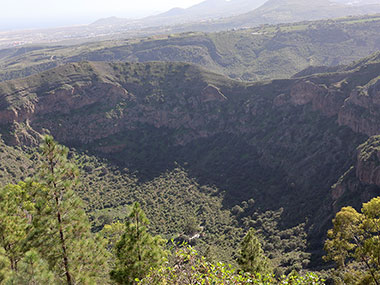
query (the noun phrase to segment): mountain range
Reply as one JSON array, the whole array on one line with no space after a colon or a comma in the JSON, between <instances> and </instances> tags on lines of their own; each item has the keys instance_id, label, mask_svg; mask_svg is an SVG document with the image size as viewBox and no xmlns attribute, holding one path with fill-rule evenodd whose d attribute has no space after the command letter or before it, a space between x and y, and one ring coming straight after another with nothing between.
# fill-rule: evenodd
<instances>
[{"instance_id":1,"label":"mountain range","mask_svg":"<svg viewBox=\"0 0 380 285\"><path fill-rule=\"evenodd\" d=\"M344 18L335 20L276 25L244 30L215 33L189 33L125 40L102 41L77 45L39 46L24 47L0 50L0 81L33 74L68 62L76 62L85 60L117 62L172 61L193 63L235 79L254 81L275 78L288 78L300 71L311 66L333 66L348 63L371 54L379 49L380 43L378 39L380 27L380 16L373 16Z\"/></svg>"},{"instance_id":2,"label":"mountain range","mask_svg":"<svg viewBox=\"0 0 380 285\"><path fill-rule=\"evenodd\" d=\"M317 1L295 0L233 0L229 1L223 0L207 0L205 1L186 9L176 8L161 14L142 19L139 23L142 27L157 26L185 25L176 28L185 31L191 30L194 31L212 31L245 27L253 27L264 24L272 24L310 20L315 20L376 13L380 13L380 3L373 1L358 1L354 2L346 1L335 1L325 0ZM95 22L94 25L122 25L127 26L132 24L130 20L125 20L118 18L110 18Z\"/></svg>"},{"instance_id":3,"label":"mountain range","mask_svg":"<svg viewBox=\"0 0 380 285\"><path fill-rule=\"evenodd\" d=\"M200 31L205 32L223 31L251 27L256 27L261 25L313 20L380 13L380 4L369 2L342 3L333 2L326 0L317 1L297 0L233 0L229 1L221 0L209 0L186 9L176 8L170 11L157 15L141 19L132 20L113 17L99 20L89 25L31 31L1 32L0 47L11 47L15 45L20 45L40 43L54 43L58 42L75 43L86 41L97 41L103 39L123 39L165 34Z\"/></svg>"},{"instance_id":4,"label":"mountain range","mask_svg":"<svg viewBox=\"0 0 380 285\"><path fill-rule=\"evenodd\" d=\"M370 4L361 3L357 5L351 5L344 3L338 3L327 0L316 1L294 0L268 0L263 5L252 11L239 15L217 20L211 23L201 24L196 24L189 29L205 30L209 31L216 30L253 27L265 24L287 23L292 22L336 18L341 17L362 15L376 13L380 13L380 3Z\"/></svg>"},{"instance_id":5,"label":"mountain range","mask_svg":"<svg viewBox=\"0 0 380 285\"><path fill-rule=\"evenodd\" d=\"M233 16L245 13L246 11L250 11L256 9L266 2L266 0L232 0L228 1L224 0L207 0L185 9L181 8L174 8L158 15L152 16L142 19L145 26L152 25L152 26L180 24L185 24L189 22L205 21L212 19ZM99 20L95 23L99 24Z\"/></svg>"},{"instance_id":6,"label":"mountain range","mask_svg":"<svg viewBox=\"0 0 380 285\"><path fill-rule=\"evenodd\" d=\"M137 22L144 27L153 26L185 24L191 22L205 21L218 18L234 16L256 9L266 2L266 0L232 0L228 1L224 0L207 0L188 8L175 8L160 14L144 18ZM122 25L127 26L133 24L134 21L127 19L113 17L101 19L91 24L96 26L109 25Z\"/></svg>"}]
</instances>

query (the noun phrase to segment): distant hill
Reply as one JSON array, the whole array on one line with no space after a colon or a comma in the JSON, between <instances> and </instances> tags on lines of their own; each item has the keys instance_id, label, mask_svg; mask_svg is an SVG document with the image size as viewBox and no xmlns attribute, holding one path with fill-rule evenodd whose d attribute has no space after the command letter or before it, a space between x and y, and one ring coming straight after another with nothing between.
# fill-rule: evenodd
<instances>
[{"instance_id":1,"label":"distant hill","mask_svg":"<svg viewBox=\"0 0 380 285\"><path fill-rule=\"evenodd\" d=\"M176 32L195 31L218 31L230 29L253 27L265 24L269 24L288 23L308 20L315 20L380 13L380 2L371 0L353 1L343 0L339 1L327 0L312 1L306 0L233 0L229 1L223 0L207 0L205 1L186 9L175 8L167 12L139 20L133 23L129 20L113 19L113 26L123 26L129 29L132 27L136 28L166 26L168 30L172 30ZM178 25L171 28L172 25Z\"/></svg>"},{"instance_id":2,"label":"distant hill","mask_svg":"<svg viewBox=\"0 0 380 285\"><path fill-rule=\"evenodd\" d=\"M135 21L129 19L114 17L110 17L108 18L103 18L96 21L91 24L91 25L95 26L99 26L116 25L124 25L131 24Z\"/></svg>"},{"instance_id":3,"label":"distant hill","mask_svg":"<svg viewBox=\"0 0 380 285\"><path fill-rule=\"evenodd\" d=\"M380 3L367 4L366 2L360 3L355 3L358 5L353 5L346 3L339 3L328 0L308 1L310 0L268 0L264 5L252 11L250 11L244 14L217 21L211 24L207 28L209 29L213 28L216 29L252 27L264 24L270 24L294 22L300 21L325 19L349 16L370 14L375 13L380 13ZM200 29L200 26L195 26Z\"/></svg>"},{"instance_id":4,"label":"distant hill","mask_svg":"<svg viewBox=\"0 0 380 285\"><path fill-rule=\"evenodd\" d=\"M32 44L49 43L71 44L110 39L115 40L129 38L140 38L149 36L166 35L187 32L212 32L255 27L267 24L287 23L352 16L380 13L380 3L374 3L364 2L352 4L333 2L326 0L317 1L299 0L218 0L208 0L186 9L175 8L162 14L135 20L112 17L99 20L89 25L30 31L15 31L1 32L0 48L19 46L24 46Z\"/></svg>"},{"instance_id":5,"label":"distant hill","mask_svg":"<svg viewBox=\"0 0 380 285\"><path fill-rule=\"evenodd\" d=\"M99 20L93 23L92 25L97 26L107 25L132 27L136 28L158 26L166 26L182 24L186 24L190 22L202 21L233 16L241 14L255 9L265 3L267 0L207 0L185 9L181 8L174 8L166 12L156 15L133 21L131 20L113 17Z\"/></svg>"},{"instance_id":6,"label":"distant hill","mask_svg":"<svg viewBox=\"0 0 380 285\"><path fill-rule=\"evenodd\" d=\"M288 78L310 66L325 66L329 67L348 63L367 56L380 49L380 15L362 17L351 17L332 20L265 26L257 28L215 33L192 33L174 34L167 36L153 36L148 38L125 40L106 41L76 45L58 46L49 47L37 46L0 50L0 81L30 75L69 62L76 62L85 60L94 61L124 62L171 61L192 63L236 79L253 81L277 78Z\"/></svg>"},{"instance_id":7,"label":"distant hill","mask_svg":"<svg viewBox=\"0 0 380 285\"><path fill-rule=\"evenodd\" d=\"M196 21L199 20L205 20L226 17L237 15L253 10L264 4L268 0L229 0L231 1L223 0L207 0L195 5L190 7L186 9L175 8L165 13L159 14L159 15L144 19L144 20L150 21L155 19L160 20L166 20L165 25L174 21L183 23Z\"/></svg>"}]
</instances>

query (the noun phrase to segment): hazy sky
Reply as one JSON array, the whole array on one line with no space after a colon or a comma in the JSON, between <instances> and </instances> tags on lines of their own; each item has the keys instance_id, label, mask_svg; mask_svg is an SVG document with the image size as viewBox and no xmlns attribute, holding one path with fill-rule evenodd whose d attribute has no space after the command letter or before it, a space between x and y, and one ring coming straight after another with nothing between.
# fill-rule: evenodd
<instances>
[{"instance_id":1,"label":"hazy sky","mask_svg":"<svg viewBox=\"0 0 380 285\"><path fill-rule=\"evenodd\" d=\"M54 26L78 24L86 24L101 18L113 16L122 17L126 18L147 16L158 12L162 12L174 7L187 7L202 2L202 0L0 0L1 5L0 14L0 30L11 29L44 27L45 26Z\"/></svg>"}]
</instances>

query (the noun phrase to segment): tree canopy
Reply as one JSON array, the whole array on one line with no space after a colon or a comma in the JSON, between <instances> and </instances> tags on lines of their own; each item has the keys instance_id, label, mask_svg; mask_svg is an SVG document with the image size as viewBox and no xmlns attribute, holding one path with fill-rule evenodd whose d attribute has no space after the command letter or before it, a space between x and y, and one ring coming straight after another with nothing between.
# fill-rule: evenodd
<instances>
[{"instance_id":1,"label":"tree canopy","mask_svg":"<svg viewBox=\"0 0 380 285\"><path fill-rule=\"evenodd\" d=\"M260 242L257 237L254 229L251 227L241 243L239 252L238 263L241 269L246 272L257 273L271 273L271 267L268 258L264 256L264 253L261 246Z\"/></svg>"},{"instance_id":2,"label":"tree canopy","mask_svg":"<svg viewBox=\"0 0 380 285\"><path fill-rule=\"evenodd\" d=\"M45 283L74 284L103 283L108 279L108 254L103 240L91 233L89 220L84 211L82 202L74 191L78 185L78 169L67 159L68 149L56 143L51 136L46 136L41 146L41 163L37 174L34 178L16 185L8 185L0 189L0 247L1 251L0 264L4 271L0 267L0 272L5 272L8 268L8 274L0 274L0 278L20 284L41 284Z\"/></svg>"},{"instance_id":3,"label":"tree canopy","mask_svg":"<svg viewBox=\"0 0 380 285\"><path fill-rule=\"evenodd\" d=\"M167 254L163 247L165 241L159 236L153 236L147 232L147 226L149 222L140 206L137 202L133 204L131 211L125 224L125 231L120 240L117 242L115 251L116 257L116 263L115 267L111 272L111 278L119 284L129 284L133 283L135 279L142 279L152 268L156 268L164 262Z\"/></svg>"},{"instance_id":4,"label":"tree canopy","mask_svg":"<svg viewBox=\"0 0 380 285\"><path fill-rule=\"evenodd\" d=\"M353 207L344 207L336 215L333 221L333 228L328 231L328 238L325 244L325 249L327 253L324 259L335 261L338 267L339 277L348 284L353 284L356 282L363 284L380 284L380 197L371 199L368 203L364 203L361 212L357 212Z\"/></svg>"}]
</instances>

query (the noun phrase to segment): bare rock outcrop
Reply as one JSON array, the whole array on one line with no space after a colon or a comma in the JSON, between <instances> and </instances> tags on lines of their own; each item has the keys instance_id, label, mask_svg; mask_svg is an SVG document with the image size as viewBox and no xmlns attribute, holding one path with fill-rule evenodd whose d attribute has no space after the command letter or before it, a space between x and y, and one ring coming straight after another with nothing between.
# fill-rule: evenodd
<instances>
[{"instance_id":1,"label":"bare rock outcrop","mask_svg":"<svg viewBox=\"0 0 380 285\"><path fill-rule=\"evenodd\" d=\"M342 126L347 126L357 133L365 134L369 136L380 134L380 106L380 78L376 78L363 87L356 87L351 93L347 94L332 85L328 87L307 80L298 81L292 88L290 94L290 103L297 106L301 105L311 104L314 110L319 111L327 116L338 116L338 124ZM274 104L279 106L284 104L283 100L284 96L275 99Z\"/></svg>"},{"instance_id":2,"label":"bare rock outcrop","mask_svg":"<svg viewBox=\"0 0 380 285\"><path fill-rule=\"evenodd\" d=\"M345 101L339 113L338 119L338 123L349 127L356 132L368 135L369 136L380 134L380 126L379 122L380 118L380 78L378 78L363 87L358 87L352 91L349 97Z\"/></svg>"},{"instance_id":3,"label":"bare rock outcrop","mask_svg":"<svg viewBox=\"0 0 380 285\"><path fill-rule=\"evenodd\" d=\"M319 86L312 82L308 81L300 81L300 82L294 85L290 92L291 102L295 105L304 105L311 102L315 101L318 97L323 96L327 91L326 89L320 86Z\"/></svg>"},{"instance_id":4,"label":"bare rock outcrop","mask_svg":"<svg viewBox=\"0 0 380 285\"><path fill-rule=\"evenodd\" d=\"M358 197L358 201L362 201L358 205L362 202L367 201L378 194L378 187L380 187L380 136L374 136L358 147L355 164L345 173L340 178L336 184L332 188L331 196L333 201L334 212L338 211L342 205L338 206L339 200L344 196L352 196L353 194Z\"/></svg>"},{"instance_id":5,"label":"bare rock outcrop","mask_svg":"<svg viewBox=\"0 0 380 285\"><path fill-rule=\"evenodd\" d=\"M340 109L342 106L345 98L344 94L337 89L333 88L332 87L328 88L324 85L317 84L307 80L305 81L301 81L295 84L292 88L290 94L290 100L293 105L304 105L310 103L312 104L313 110L319 111L327 116L334 116L338 114Z\"/></svg>"},{"instance_id":6,"label":"bare rock outcrop","mask_svg":"<svg viewBox=\"0 0 380 285\"><path fill-rule=\"evenodd\" d=\"M359 180L363 183L367 184L380 186L380 136L376 136L370 138L367 142L360 146L358 150L356 170L356 175Z\"/></svg>"}]
</instances>

